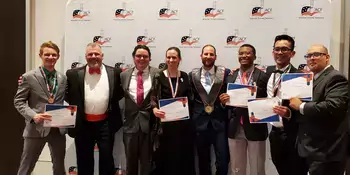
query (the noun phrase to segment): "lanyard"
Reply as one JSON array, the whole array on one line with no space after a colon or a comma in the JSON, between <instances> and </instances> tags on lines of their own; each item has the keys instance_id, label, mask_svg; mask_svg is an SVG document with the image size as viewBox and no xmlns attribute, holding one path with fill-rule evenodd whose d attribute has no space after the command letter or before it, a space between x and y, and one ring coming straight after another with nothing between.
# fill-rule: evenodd
<instances>
[{"instance_id":1,"label":"lanyard","mask_svg":"<svg viewBox=\"0 0 350 175\"><path fill-rule=\"evenodd\" d=\"M55 73L54 79L54 83L52 87L52 89L50 86L47 78L45 73L44 72L42 67L40 66L39 68L41 73L44 78L47 88L48 91L50 95L50 97L54 97L53 91L56 89L57 81L57 74Z\"/></svg>"},{"instance_id":2,"label":"lanyard","mask_svg":"<svg viewBox=\"0 0 350 175\"><path fill-rule=\"evenodd\" d=\"M179 81L178 70L176 73L176 81L175 92L174 90L170 75L169 71L167 70L169 84L170 84L172 94L173 98L175 98L177 94Z\"/></svg>"},{"instance_id":3,"label":"lanyard","mask_svg":"<svg viewBox=\"0 0 350 175\"><path fill-rule=\"evenodd\" d=\"M243 77L242 74L241 70L239 71L239 75L240 81L242 85L249 85L249 82L251 82L252 76L254 71L254 67L252 71L253 72L251 72L249 77L247 81L246 82L246 83L243 82L243 78L245 78L247 77Z\"/></svg>"}]
</instances>

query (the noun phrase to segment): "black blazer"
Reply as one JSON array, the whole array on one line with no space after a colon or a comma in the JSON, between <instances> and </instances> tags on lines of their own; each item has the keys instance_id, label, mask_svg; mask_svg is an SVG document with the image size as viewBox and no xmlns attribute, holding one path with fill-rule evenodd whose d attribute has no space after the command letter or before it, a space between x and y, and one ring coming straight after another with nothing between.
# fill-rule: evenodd
<instances>
[{"instance_id":1,"label":"black blazer","mask_svg":"<svg viewBox=\"0 0 350 175\"><path fill-rule=\"evenodd\" d=\"M290 109L292 114L290 119L282 118L284 129L289 139L296 139L298 130L298 125L296 121L297 116L301 115L300 112L292 109L289 106L289 100L282 100L282 106L284 106L289 107L289 109ZM268 66L266 70L266 75L269 77L271 77L272 73L276 70L276 66ZM292 65L290 70L289 73L302 73ZM293 142L294 144L294 141Z\"/></svg>"},{"instance_id":2,"label":"black blazer","mask_svg":"<svg viewBox=\"0 0 350 175\"><path fill-rule=\"evenodd\" d=\"M217 97L214 104L214 110L211 114L207 114L204 110L204 105L195 86L193 82L192 72L189 73L189 80L193 95L193 100L191 114L196 130L197 131L204 131L207 129L209 121L211 123L214 130L219 131L225 131L227 127L227 110L223 107L222 106L219 97L219 95L226 92L226 88L225 80L231 71L229 69L225 69L225 73L224 77L223 84L220 89ZM201 86L196 88L204 88L202 85ZM202 84L199 81L198 84ZM217 66L215 66L216 70Z\"/></svg>"},{"instance_id":3,"label":"black blazer","mask_svg":"<svg viewBox=\"0 0 350 175\"><path fill-rule=\"evenodd\" d=\"M313 98L312 102L308 102L305 104L303 109L304 115L298 117L297 121L300 125L298 136L298 146L299 154L304 157L309 157L315 160L325 161L323 160L332 161L339 161L346 157L346 142L348 126L347 113L349 97L348 81L341 73L330 66L313 82Z\"/></svg>"},{"instance_id":4,"label":"black blazer","mask_svg":"<svg viewBox=\"0 0 350 175\"><path fill-rule=\"evenodd\" d=\"M84 102L85 98L84 91L84 79L86 71L86 64L85 66L74 69L67 70L66 74L67 78L65 101L71 105L77 105L77 109L76 122L75 128L70 128L68 131L69 136L74 138L81 130L84 124L85 116L85 107ZM109 102L108 107L106 112L109 125L109 129L112 134L118 131L122 124L121 116L118 102L123 96L123 92L120 83L120 77L121 69L108 66L104 65L106 69L108 77L109 85Z\"/></svg>"},{"instance_id":5,"label":"black blazer","mask_svg":"<svg viewBox=\"0 0 350 175\"><path fill-rule=\"evenodd\" d=\"M268 130L267 125L266 123L262 124L251 124L249 121L249 116L248 109L246 108L231 107L227 106L229 110L229 120L228 133L228 137L233 139L235 138L238 127L240 124L240 119L242 115L243 117L243 126L246 138L251 141L265 141L268 135ZM257 88L257 98L262 98L267 96L266 90L268 78L264 72L257 68L254 68L254 71L252 76L253 82L256 82ZM233 83L235 82L239 72L238 68L233 74L233 75L228 76L226 80L226 83Z\"/></svg>"}]
</instances>

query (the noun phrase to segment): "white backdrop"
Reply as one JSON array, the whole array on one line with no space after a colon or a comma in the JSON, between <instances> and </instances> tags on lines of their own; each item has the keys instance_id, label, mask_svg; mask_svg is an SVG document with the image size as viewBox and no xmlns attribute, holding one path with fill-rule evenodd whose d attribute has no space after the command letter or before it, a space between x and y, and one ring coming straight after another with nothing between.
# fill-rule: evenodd
<instances>
[{"instance_id":1,"label":"white backdrop","mask_svg":"<svg viewBox=\"0 0 350 175\"><path fill-rule=\"evenodd\" d=\"M258 58L256 62L263 65L273 65L274 61L271 55L274 37L280 34L288 34L294 37L296 41L296 54L292 61L295 66L305 63L303 56L310 45L314 43L319 43L330 47L331 35L331 8L328 0L215 0L173 0L169 1L163 0L154 0L150 1L140 0L72 0L67 3L65 18L65 34L64 71L70 68L73 62L80 62L84 63L85 45L90 42L96 42L100 43L105 54L104 63L113 66L118 62L122 62L133 65L131 54L134 46L138 44L145 44L151 48L152 56L151 65L158 67L159 62L164 62L165 51L168 47L177 46L181 49L183 60L181 64L181 69L187 72L193 68L201 66L200 55L201 47L206 44L212 44L216 47L218 56L217 64L226 66L228 68L236 68L239 64L237 60L237 51L240 45L248 43L256 47ZM74 164L74 154L67 154L68 164ZM69 152L73 153L73 145L68 144Z\"/></svg>"}]
</instances>

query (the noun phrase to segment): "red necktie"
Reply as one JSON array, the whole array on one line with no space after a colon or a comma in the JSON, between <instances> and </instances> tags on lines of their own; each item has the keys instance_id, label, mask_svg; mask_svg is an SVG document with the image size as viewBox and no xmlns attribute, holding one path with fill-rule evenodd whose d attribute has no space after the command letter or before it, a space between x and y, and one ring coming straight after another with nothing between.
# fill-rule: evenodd
<instances>
[{"instance_id":1,"label":"red necktie","mask_svg":"<svg viewBox=\"0 0 350 175\"><path fill-rule=\"evenodd\" d=\"M247 73L248 72L243 72L242 75L242 82L245 86L247 83L247 79L246 81ZM243 116L241 116L240 120L240 124L243 125Z\"/></svg>"},{"instance_id":2,"label":"red necktie","mask_svg":"<svg viewBox=\"0 0 350 175\"><path fill-rule=\"evenodd\" d=\"M89 67L89 74L95 74L93 73L100 74L101 74L101 72L100 68L93 68Z\"/></svg>"},{"instance_id":3,"label":"red necktie","mask_svg":"<svg viewBox=\"0 0 350 175\"><path fill-rule=\"evenodd\" d=\"M140 71L137 74L137 95L136 100L137 98L137 104L140 105L141 105L144 99L144 91L143 84L142 73L144 72Z\"/></svg>"}]
</instances>

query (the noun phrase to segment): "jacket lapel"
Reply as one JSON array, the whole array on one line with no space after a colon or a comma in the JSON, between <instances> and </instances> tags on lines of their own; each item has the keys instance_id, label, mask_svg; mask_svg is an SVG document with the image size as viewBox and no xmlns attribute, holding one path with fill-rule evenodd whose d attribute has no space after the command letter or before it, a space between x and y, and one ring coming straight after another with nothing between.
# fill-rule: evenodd
<instances>
[{"instance_id":1,"label":"jacket lapel","mask_svg":"<svg viewBox=\"0 0 350 175\"><path fill-rule=\"evenodd\" d=\"M252 77L253 81L257 87L257 82L259 78L260 74L260 72L258 68L254 67L254 71Z\"/></svg>"},{"instance_id":2,"label":"jacket lapel","mask_svg":"<svg viewBox=\"0 0 350 175\"><path fill-rule=\"evenodd\" d=\"M35 76L43 90L47 96L48 97L51 95L49 94L45 80L39 69L40 68L38 68L35 73Z\"/></svg>"},{"instance_id":3,"label":"jacket lapel","mask_svg":"<svg viewBox=\"0 0 350 175\"><path fill-rule=\"evenodd\" d=\"M231 77L230 75L228 78L229 78L228 81L230 83L235 83L236 80L239 72L239 69L238 69L235 71L234 72Z\"/></svg>"},{"instance_id":4,"label":"jacket lapel","mask_svg":"<svg viewBox=\"0 0 350 175\"><path fill-rule=\"evenodd\" d=\"M78 70L77 75L78 73L78 81L80 89L81 95L84 99L85 97L85 88L84 84L86 69L86 64L85 66Z\"/></svg>"},{"instance_id":5,"label":"jacket lapel","mask_svg":"<svg viewBox=\"0 0 350 175\"><path fill-rule=\"evenodd\" d=\"M111 100L113 96L114 88L114 69L112 68L108 68L110 67L105 66L108 78L109 86L109 99Z\"/></svg>"},{"instance_id":6,"label":"jacket lapel","mask_svg":"<svg viewBox=\"0 0 350 175\"><path fill-rule=\"evenodd\" d=\"M334 70L333 66L331 66L325 70L316 80L314 80L313 84L313 88L314 88L323 80L325 76L329 74L332 70Z\"/></svg>"},{"instance_id":7,"label":"jacket lapel","mask_svg":"<svg viewBox=\"0 0 350 175\"><path fill-rule=\"evenodd\" d=\"M127 75L123 78L125 78L124 80L126 81L122 81L124 82L123 85L123 86L125 90L124 92L128 95L131 100L136 104L136 102L134 98L132 98L131 93L130 95L129 88L131 79L133 71L134 71L135 67L127 70L126 71L125 73Z\"/></svg>"}]
</instances>

